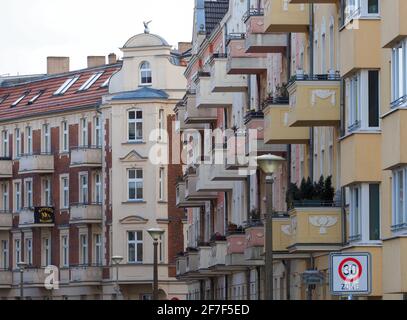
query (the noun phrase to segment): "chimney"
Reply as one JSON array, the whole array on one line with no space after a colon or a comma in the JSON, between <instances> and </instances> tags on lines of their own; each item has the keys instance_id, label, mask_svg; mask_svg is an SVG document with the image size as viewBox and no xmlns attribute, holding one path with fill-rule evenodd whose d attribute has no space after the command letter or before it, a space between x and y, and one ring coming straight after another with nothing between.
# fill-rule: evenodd
<instances>
[{"instance_id":1,"label":"chimney","mask_svg":"<svg viewBox=\"0 0 407 320\"><path fill-rule=\"evenodd\" d=\"M192 48L192 43L188 42L179 42L178 45L178 51L179 53L183 53Z\"/></svg>"},{"instance_id":2,"label":"chimney","mask_svg":"<svg viewBox=\"0 0 407 320\"><path fill-rule=\"evenodd\" d=\"M105 65L106 61L106 60L105 56L88 56L87 58L87 62L88 68L91 68Z\"/></svg>"},{"instance_id":3,"label":"chimney","mask_svg":"<svg viewBox=\"0 0 407 320\"><path fill-rule=\"evenodd\" d=\"M115 64L117 61L117 57L115 53L112 53L108 55L108 63L111 64Z\"/></svg>"},{"instance_id":4,"label":"chimney","mask_svg":"<svg viewBox=\"0 0 407 320\"><path fill-rule=\"evenodd\" d=\"M47 57L47 74L50 75L63 73L71 71L70 70L70 58L68 57Z\"/></svg>"}]
</instances>

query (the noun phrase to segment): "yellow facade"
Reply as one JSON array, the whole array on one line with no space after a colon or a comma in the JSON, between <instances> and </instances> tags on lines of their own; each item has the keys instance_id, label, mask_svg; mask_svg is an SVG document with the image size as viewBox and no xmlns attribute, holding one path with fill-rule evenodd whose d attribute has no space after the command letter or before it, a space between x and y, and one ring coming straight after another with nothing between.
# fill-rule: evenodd
<instances>
[{"instance_id":1,"label":"yellow facade","mask_svg":"<svg viewBox=\"0 0 407 320\"><path fill-rule=\"evenodd\" d=\"M392 1L381 1L381 14L382 18L381 31L381 46L384 48L392 48L395 43L407 36L407 21L401 13L405 13L407 10L407 5L406 1L400 0L394 0Z\"/></svg>"},{"instance_id":2,"label":"yellow facade","mask_svg":"<svg viewBox=\"0 0 407 320\"><path fill-rule=\"evenodd\" d=\"M309 6L302 4L290 4L286 1L282 0L266 0L264 9L265 11L264 23L266 32L306 32L308 28L309 22Z\"/></svg>"},{"instance_id":3,"label":"yellow facade","mask_svg":"<svg viewBox=\"0 0 407 320\"><path fill-rule=\"evenodd\" d=\"M398 109L385 116L382 121L382 126L383 132L382 137L383 151L382 149L383 159L383 163L382 168L385 170L390 170L398 166L407 164L407 147L405 139L407 136L407 110L403 109Z\"/></svg>"}]
</instances>

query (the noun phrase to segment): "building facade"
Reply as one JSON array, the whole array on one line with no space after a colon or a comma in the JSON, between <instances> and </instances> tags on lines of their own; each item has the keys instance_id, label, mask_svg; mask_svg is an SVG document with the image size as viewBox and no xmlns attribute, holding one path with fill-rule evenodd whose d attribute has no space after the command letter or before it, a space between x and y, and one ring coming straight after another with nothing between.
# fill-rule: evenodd
<instances>
[{"instance_id":1,"label":"building facade","mask_svg":"<svg viewBox=\"0 0 407 320\"><path fill-rule=\"evenodd\" d=\"M175 255L183 249L184 212L175 207L174 186L179 165L169 166L165 160L169 155L167 128L171 128L174 107L185 89L183 54L173 50L166 41L158 36L146 33L131 38L122 49L124 58L118 62L113 54L109 56L109 63L105 65L105 57L88 57L88 69L69 72L69 58L48 57L48 74L27 79L5 79L0 85L1 132L1 198L0 231L1 248L0 269L0 299L20 299L20 261L25 262L23 277L24 299L150 299L152 294L153 270L153 242L146 230L159 227L166 230L159 244L160 299L186 298L186 286L175 279ZM149 150L160 145L162 162L150 162ZM49 291L45 285L50 274L54 285ZM112 257L122 256L120 265L114 265ZM54 266L49 274L45 271L48 266ZM154 136L156 128L164 129Z\"/></svg>"}]
</instances>

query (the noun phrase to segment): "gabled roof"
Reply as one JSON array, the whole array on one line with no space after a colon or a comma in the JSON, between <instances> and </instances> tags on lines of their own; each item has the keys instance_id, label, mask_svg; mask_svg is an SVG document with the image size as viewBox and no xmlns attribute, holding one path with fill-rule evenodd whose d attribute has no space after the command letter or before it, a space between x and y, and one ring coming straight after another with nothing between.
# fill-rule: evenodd
<instances>
[{"instance_id":1,"label":"gabled roof","mask_svg":"<svg viewBox=\"0 0 407 320\"><path fill-rule=\"evenodd\" d=\"M147 87L142 87L142 88L132 91L119 93L113 96L111 100L135 100L156 99L168 99L169 96L165 91L151 88Z\"/></svg>"},{"instance_id":2,"label":"gabled roof","mask_svg":"<svg viewBox=\"0 0 407 320\"><path fill-rule=\"evenodd\" d=\"M205 1L205 27L207 35L210 35L217 25L223 18L227 12L229 8L229 0L219 0L215 1Z\"/></svg>"},{"instance_id":3,"label":"gabled roof","mask_svg":"<svg viewBox=\"0 0 407 320\"><path fill-rule=\"evenodd\" d=\"M121 62L115 64L81 70L55 75L42 77L39 79L28 81L22 84L12 84L0 86L0 122L18 118L23 118L45 114L62 112L74 109L96 106L102 102L102 96L108 94L108 87L101 87L111 76L121 68ZM97 72L103 72L102 76L87 90L78 92L78 90L89 78ZM67 80L75 76L79 76L79 79L62 95L53 95ZM27 103L42 90L46 91L32 104ZM14 107L10 106L26 92L29 93Z\"/></svg>"}]
</instances>

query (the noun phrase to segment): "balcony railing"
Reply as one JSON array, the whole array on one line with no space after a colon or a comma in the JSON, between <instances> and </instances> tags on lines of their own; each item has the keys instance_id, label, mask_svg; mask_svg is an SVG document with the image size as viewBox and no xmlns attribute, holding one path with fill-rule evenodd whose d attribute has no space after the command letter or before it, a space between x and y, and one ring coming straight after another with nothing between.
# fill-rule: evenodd
<instances>
[{"instance_id":1,"label":"balcony railing","mask_svg":"<svg viewBox=\"0 0 407 320\"><path fill-rule=\"evenodd\" d=\"M48 151L43 153L35 153L25 154L21 155L19 163L20 164L19 171L20 174L33 173L54 173L54 155Z\"/></svg>"},{"instance_id":2,"label":"balcony railing","mask_svg":"<svg viewBox=\"0 0 407 320\"><path fill-rule=\"evenodd\" d=\"M11 229L13 224L12 221L12 215L11 211L0 211L0 230L7 230Z\"/></svg>"},{"instance_id":3,"label":"balcony railing","mask_svg":"<svg viewBox=\"0 0 407 320\"><path fill-rule=\"evenodd\" d=\"M70 271L71 275L70 280L71 282L88 283L98 283L102 281L102 267L98 265L94 266L85 265L81 265L79 266L72 266Z\"/></svg>"},{"instance_id":4,"label":"balcony railing","mask_svg":"<svg viewBox=\"0 0 407 320\"><path fill-rule=\"evenodd\" d=\"M102 146L80 146L71 149L71 167L102 167Z\"/></svg>"},{"instance_id":5,"label":"balcony railing","mask_svg":"<svg viewBox=\"0 0 407 320\"><path fill-rule=\"evenodd\" d=\"M245 24L249 18L255 16L264 16L264 9L262 8L251 8L244 14L242 19Z\"/></svg>"},{"instance_id":6,"label":"balcony railing","mask_svg":"<svg viewBox=\"0 0 407 320\"><path fill-rule=\"evenodd\" d=\"M230 41L237 40L244 40L246 38L246 34L244 33L231 33L226 36L226 45L228 46L230 42Z\"/></svg>"},{"instance_id":7,"label":"balcony railing","mask_svg":"<svg viewBox=\"0 0 407 320\"><path fill-rule=\"evenodd\" d=\"M98 224L102 223L102 203L79 203L77 204L71 204L70 213L70 223L73 224L85 223L87 224L94 223Z\"/></svg>"}]
</instances>

